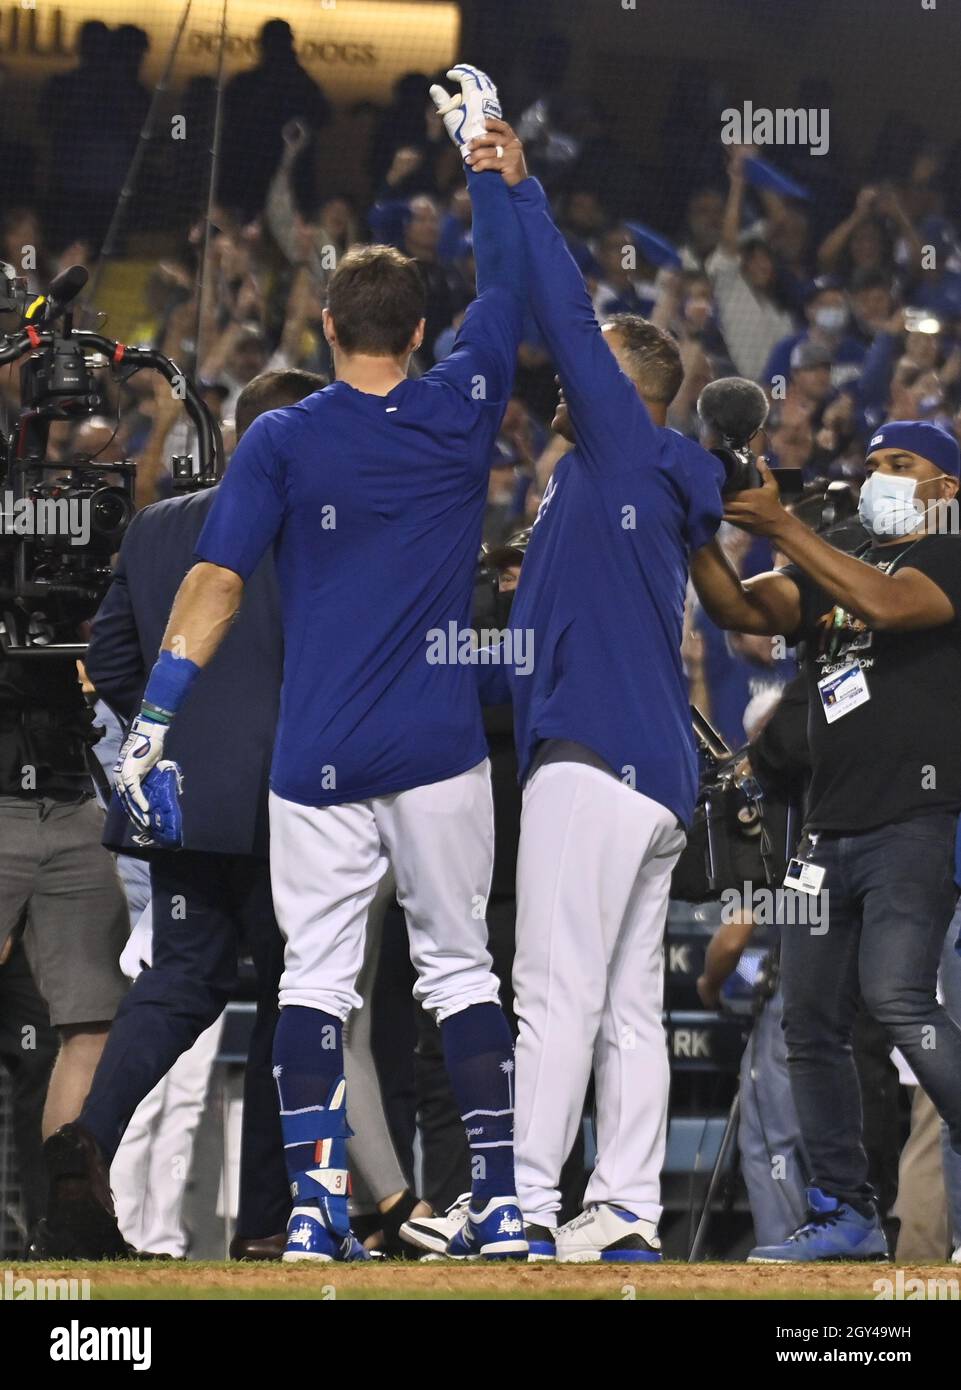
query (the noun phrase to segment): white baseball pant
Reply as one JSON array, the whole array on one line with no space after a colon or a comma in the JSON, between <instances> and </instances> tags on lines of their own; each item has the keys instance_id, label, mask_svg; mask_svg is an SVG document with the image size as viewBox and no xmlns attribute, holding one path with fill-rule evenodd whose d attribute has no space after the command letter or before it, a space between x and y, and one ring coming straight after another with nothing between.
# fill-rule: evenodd
<instances>
[{"instance_id":1,"label":"white baseball pant","mask_svg":"<svg viewBox=\"0 0 961 1390\"><path fill-rule=\"evenodd\" d=\"M524 789L518 868L518 906L513 981L519 1029L516 1053L515 1146L518 1200L526 1217L537 1224L555 1226L560 1203L559 1178L579 1125L592 1067L596 1094L597 1162L585 1193L585 1203L612 1203L656 1224L660 1216L660 1175L665 1152L669 1070L663 1022L663 940L671 874L686 838L673 813L601 770L576 762L552 762L535 769Z\"/></svg>"},{"instance_id":2,"label":"white baseball pant","mask_svg":"<svg viewBox=\"0 0 961 1390\"><path fill-rule=\"evenodd\" d=\"M125 1239L141 1251L181 1258L187 1254L189 1241L182 1213L191 1175L196 1137L205 1108L212 1069L216 1061L224 1020L222 1014L179 1059L136 1109L111 1166L110 1175L118 1224Z\"/></svg>"},{"instance_id":3,"label":"white baseball pant","mask_svg":"<svg viewBox=\"0 0 961 1390\"><path fill-rule=\"evenodd\" d=\"M223 1015L203 1032L136 1108L109 1170L118 1224L126 1240L138 1250L181 1258L188 1252L188 1235L182 1218L186 1191L191 1175L195 1143L223 1028ZM134 926L119 963L130 980L152 963L152 916L147 879L148 902ZM140 866L139 861L120 856L119 863ZM128 900L133 908L132 884L127 883Z\"/></svg>"},{"instance_id":4,"label":"white baseball pant","mask_svg":"<svg viewBox=\"0 0 961 1390\"><path fill-rule=\"evenodd\" d=\"M394 868L399 902L406 914L411 958L418 975L413 996L440 1021L472 1005L498 1001L498 988L487 949L486 906L493 864L493 811L489 763L485 761L450 779L382 797L318 808L298 805L270 793L270 862L275 914L286 941L285 967L280 986L279 1005L313 1007L343 1019L362 1001L354 986L362 966L367 912L389 863Z\"/></svg>"}]
</instances>

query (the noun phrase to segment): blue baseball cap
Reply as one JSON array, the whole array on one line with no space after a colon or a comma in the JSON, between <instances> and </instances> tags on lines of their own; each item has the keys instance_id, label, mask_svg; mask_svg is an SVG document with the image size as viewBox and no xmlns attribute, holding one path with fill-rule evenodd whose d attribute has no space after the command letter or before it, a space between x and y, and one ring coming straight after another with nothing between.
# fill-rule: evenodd
<instances>
[{"instance_id":1,"label":"blue baseball cap","mask_svg":"<svg viewBox=\"0 0 961 1390\"><path fill-rule=\"evenodd\" d=\"M930 462L943 473L958 477L961 472L961 451L954 435L941 425L928 421L894 421L882 425L870 439L867 451L867 458L880 449L899 449L914 453Z\"/></svg>"}]
</instances>

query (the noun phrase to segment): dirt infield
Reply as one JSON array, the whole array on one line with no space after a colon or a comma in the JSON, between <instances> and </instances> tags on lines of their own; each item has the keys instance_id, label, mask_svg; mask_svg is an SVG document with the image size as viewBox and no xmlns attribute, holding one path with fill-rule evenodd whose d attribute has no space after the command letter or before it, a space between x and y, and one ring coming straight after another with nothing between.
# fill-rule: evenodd
<instances>
[{"instance_id":1,"label":"dirt infield","mask_svg":"<svg viewBox=\"0 0 961 1390\"><path fill-rule=\"evenodd\" d=\"M961 1271L955 1266L913 1266L897 1271L887 1264L831 1265L808 1268L738 1264L591 1265L544 1265L512 1266L382 1263L360 1266L292 1266L130 1261L107 1264L18 1265L9 1267L12 1277L90 1279L89 1296L95 1300L207 1299L300 1300L575 1300L608 1301L659 1299L684 1300L877 1299L884 1288L876 1281L903 1279L902 1298L923 1286L910 1284L911 1279L924 1280L924 1298L957 1298ZM926 1281L946 1281L943 1291Z\"/></svg>"}]
</instances>

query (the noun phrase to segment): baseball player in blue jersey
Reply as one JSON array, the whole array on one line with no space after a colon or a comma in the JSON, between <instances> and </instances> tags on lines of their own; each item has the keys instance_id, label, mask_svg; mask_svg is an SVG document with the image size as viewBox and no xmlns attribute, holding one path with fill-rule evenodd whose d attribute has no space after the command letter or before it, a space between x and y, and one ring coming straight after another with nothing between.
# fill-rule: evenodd
<instances>
[{"instance_id":1,"label":"baseball player in blue jersey","mask_svg":"<svg viewBox=\"0 0 961 1390\"><path fill-rule=\"evenodd\" d=\"M711 539L721 519L722 464L664 423L683 374L675 340L636 315L618 315L601 330L580 274L551 218L542 188L526 174L521 145L509 126L495 118L467 158L474 171L502 171L526 246L530 302L564 392L553 425L576 445L557 465L534 524L512 611L511 628L534 634L534 672L512 677L518 764L524 791L518 867L517 950L513 976L518 1024L515 1146L518 1194L533 1255L569 1260L659 1260L660 1174L664 1156L669 1073L662 1019L663 939L671 874L693 813L698 773L680 650L689 552ZM581 1216L556 1232L560 1170L575 1137L592 1068L595 1082L598 1153Z\"/></svg>"},{"instance_id":2,"label":"baseball player in blue jersey","mask_svg":"<svg viewBox=\"0 0 961 1390\"><path fill-rule=\"evenodd\" d=\"M273 543L283 611L285 665L270 795L271 869L276 914L287 942L274 1057L293 1207L285 1260L364 1258L348 1224L342 1023L356 1004L366 914L388 863L392 863L419 979L414 994L440 1022L447 1065L472 1152L471 1212L447 1252L459 1257L527 1258L513 1171L513 1050L486 947L485 905L491 877L493 833L490 779L475 674L457 641L442 660L437 636L467 630L493 443L510 394L524 299L524 251L506 187L495 174L470 175L478 297L468 310L450 356L418 381L407 379L408 360L424 336L424 292L416 265L391 247L366 247L345 255L331 279L324 328L335 359L336 382L295 406L267 413L255 422L236 451L196 549L197 563L177 595L159 658L119 763L119 782L135 820L148 810L140 782L162 754L164 732L231 623L246 578ZM433 93L461 150L499 108L493 83L463 65L450 72L462 89L452 101L439 87ZM230 757L232 712L225 710L224 757Z\"/></svg>"}]
</instances>

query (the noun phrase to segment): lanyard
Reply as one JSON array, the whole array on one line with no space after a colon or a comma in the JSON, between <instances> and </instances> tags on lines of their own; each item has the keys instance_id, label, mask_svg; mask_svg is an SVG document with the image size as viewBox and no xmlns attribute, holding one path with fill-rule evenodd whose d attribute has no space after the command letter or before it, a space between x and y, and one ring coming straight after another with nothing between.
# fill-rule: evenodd
<instances>
[{"instance_id":1,"label":"lanyard","mask_svg":"<svg viewBox=\"0 0 961 1390\"><path fill-rule=\"evenodd\" d=\"M928 538L926 534L919 537L891 562L890 567L884 572L888 575L893 574L896 568L911 552L922 541ZM873 567L878 567L876 563ZM868 547L870 548L870 541Z\"/></svg>"},{"instance_id":2,"label":"lanyard","mask_svg":"<svg viewBox=\"0 0 961 1390\"><path fill-rule=\"evenodd\" d=\"M845 627L849 616L846 610L836 604L833 611L831 625L832 629L827 643L828 649L827 654L828 660L833 660L840 645L842 631ZM899 564L906 559L913 549L928 536L922 535L913 542L900 554L892 561L890 567L885 572L888 576L892 575ZM861 559L871 547L874 542L868 541L864 547L855 554L855 558ZM876 562L873 567L879 567Z\"/></svg>"}]
</instances>

